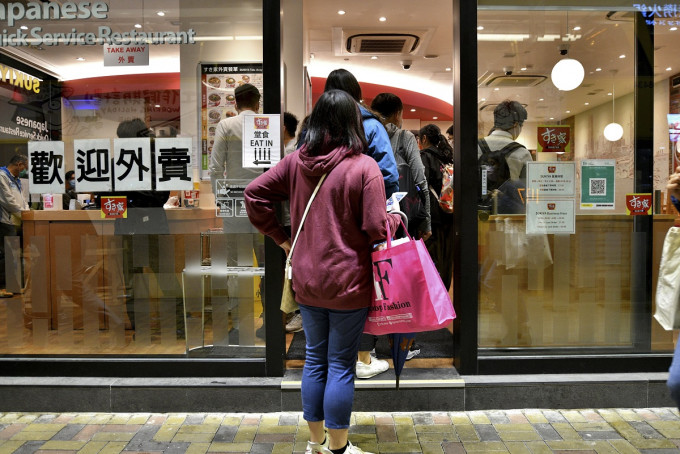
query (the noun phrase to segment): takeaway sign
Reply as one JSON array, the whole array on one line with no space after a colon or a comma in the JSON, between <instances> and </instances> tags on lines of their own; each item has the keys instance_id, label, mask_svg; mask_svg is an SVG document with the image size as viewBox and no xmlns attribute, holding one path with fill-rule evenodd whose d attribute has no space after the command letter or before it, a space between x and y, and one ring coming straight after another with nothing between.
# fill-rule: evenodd
<instances>
[{"instance_id":1,"label":"takeaway sign","mask_svg":"<svg viewBox=\"0 0 680 454\"><path fill-rule=\"evenodd\" d=\"M103 44L104 58L104 66L149 66L149 44L139 45L115 45Z\"/></svg>"}]
</instances>

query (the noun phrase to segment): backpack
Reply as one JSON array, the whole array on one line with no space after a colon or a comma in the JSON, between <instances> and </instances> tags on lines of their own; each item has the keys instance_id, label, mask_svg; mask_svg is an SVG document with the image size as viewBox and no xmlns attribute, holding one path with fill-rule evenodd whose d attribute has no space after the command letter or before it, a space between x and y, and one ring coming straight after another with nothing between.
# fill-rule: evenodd
<instances>
[{"instance_id":1,"label":"backpack","mask_svg":"<svg viewBox=\"0 0 680 454\"><path fill-rule=\"evenodd\" d=\"M427 214L420 188L417 185L410 166L403 153L403 138L405 131L400 129L396 147L395 146L394 155L397 165L399 177L399 191L407 193L399 202L401 210L406 214L408 221L408 230L411 235L415 235L422 221L426 219Z\"/></svg>"},{"instance_id":2,"label":"backpack","mask_svg":"<svg viewBox=\"0 0 680 454\"><path fill-rule=\"evenodd\" d=\"M482 153L479 159L480 183L480 205L489 209L491 205L492 194L497 190L503 192L503 188L509 187L506 182L510 181L510 172L506 158L510 153L523 146L516 142L511 142L499 150L492 151L489 147L485 139L481 138L478 143Z\"/></svg>"},{"instance_id":3,"label":"backpack","mask_svg":"<svg viewBox=\"0 0 680 454\"><path fill-rule=\"evenodd\" d=\"M438 195L432 186L430 186L430 191L438 202L441 209L446 213L454 213L453 196L454 196L453 181L453 163L442 164L440 166L440 170L442 174L442 187L440 192Z\"/></svg>"}]
</instances>

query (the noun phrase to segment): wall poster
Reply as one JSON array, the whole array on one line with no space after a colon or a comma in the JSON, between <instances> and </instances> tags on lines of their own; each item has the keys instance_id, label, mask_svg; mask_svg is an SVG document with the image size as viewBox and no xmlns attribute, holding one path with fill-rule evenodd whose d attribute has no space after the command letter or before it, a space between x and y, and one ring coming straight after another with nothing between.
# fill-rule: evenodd
<instances>
[{"instance_id":1,"label":"wall poster","mask_svg":"<svg viewBox=\"0 0 680 454\"><path fill-rule=\"evenodd\" d=\"M214 143L216 127L220 120L237 115L234 95L234 91L237 87L246 83L253 84L261 93L261 103L264 97L263 88L262 63L238 63L225 62L221 63L199 63L200 102L199 109L200 114L199 123L201 134L201 151L199 173L201 179L209 179L208 169L212 147Z\"/></svg>"}]
</instances>

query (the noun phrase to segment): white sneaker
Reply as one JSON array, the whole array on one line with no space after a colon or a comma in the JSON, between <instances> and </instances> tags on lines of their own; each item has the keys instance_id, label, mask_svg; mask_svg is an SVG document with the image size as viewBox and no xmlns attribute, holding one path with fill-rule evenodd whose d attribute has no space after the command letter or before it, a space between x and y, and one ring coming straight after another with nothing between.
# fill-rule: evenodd
<instances>
[{"instance_id":1,"label":"white sneaker","mask_svg":"<svg viewBox=\"0 0 680 454\"><path fill-rule=\"evenodd\" d=\"M345 454L374 454L369 452L365 451L364 451L360 448L353 446L348 440L348 445L345 451Z\"/></svg>"},{"instance_id":2,"label":"white sneaker","mask_svg":"<svg viewBox=\"0 0 680 454\"><path fill-rule=\"evenodd\" d=\"M329 448L329 436L327 430L325 430L325 440L323 443L319 443L308 441L307 447L305 453L306 454L332 454L332 452Z\"/></svg>"},{"instance_id":3,"label":"white sneaker","mask_svg":"<svg viewBox=\"0 0 680 454\"><path fill-rule=\"evenodd\" d=\"M415 344L412 344L411 348L408 352L406 357L406 361L407 361L420 354L420 347L414 343Z\"/></svg>"},{"instance_id":4,"label":"white sneaker","mask_svg":"<svg viewBox=\"0 0 680 454\"><path fill-rule=\"evenodd\" d=\"M286 332L297 332L302 331L303 328L302 323L302 318L301 314L297 313L290 320L286 325Z\"/></svg>"},{"instance_id":5,"label":"white sneaker","mask_svg":"<svg viewBox=\"0 0 680 454\"><path fill-rule=\"evenodd\" d=\"M389 362L375 358L371 358L371 364L366 364L357 360L356 369L357 378L363 379L367 379L375 376L388 370L389 368Z\"/></svg>"}]
</instances>

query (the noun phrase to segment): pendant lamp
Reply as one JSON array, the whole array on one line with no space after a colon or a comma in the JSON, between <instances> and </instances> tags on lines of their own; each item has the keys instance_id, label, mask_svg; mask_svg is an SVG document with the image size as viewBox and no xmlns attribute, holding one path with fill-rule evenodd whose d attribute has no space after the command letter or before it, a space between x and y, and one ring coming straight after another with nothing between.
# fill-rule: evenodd
<instances>
[{"instance_id":1,"label":"pendant lamp","mask_svg":"<svg viewBox=\"0 0 680 454\"><path fill-rule=\"evenodd\" d=\"M609 141L617 141L622 138L623 134L623 129L621 125L615 122L615 98L614 77L617 71L615 70L611 70L612 76L612 122L605 126L603 133L605 138Z\"/></svg>"},{"instance_id":2,"label":"pendant lamp","mask_svg":"<svg viewBox=\"0 0 680 454\"><path fill-rule=\"evenodd\" d=\"M555 64L551 72L551 80L555 87L562 91L570 91L580 86L584 79L585 72L583 66L578 60L567 57L569 47L566 43L565 45L560 46L560 54L564 57ZM566 33L568 36L569 30L568 13L567 11Z\"/></svg>"}]
</instances>

